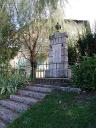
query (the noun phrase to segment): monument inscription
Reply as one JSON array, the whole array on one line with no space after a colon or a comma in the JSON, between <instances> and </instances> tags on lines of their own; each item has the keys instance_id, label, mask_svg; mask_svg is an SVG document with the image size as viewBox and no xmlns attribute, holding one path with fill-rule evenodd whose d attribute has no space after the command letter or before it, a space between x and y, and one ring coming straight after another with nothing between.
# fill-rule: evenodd
<instances>
[{"instance_id":1,"label":"monument inscription","mask_svg":"<svg viewBox=\"0 0 96 128\"><path fill-rule=\"evenodd\" d=\"M61 63L61 49L60 44L58 44L54 46L53 51L53 62L56 63Z\"/></svg>"}]
</instances>

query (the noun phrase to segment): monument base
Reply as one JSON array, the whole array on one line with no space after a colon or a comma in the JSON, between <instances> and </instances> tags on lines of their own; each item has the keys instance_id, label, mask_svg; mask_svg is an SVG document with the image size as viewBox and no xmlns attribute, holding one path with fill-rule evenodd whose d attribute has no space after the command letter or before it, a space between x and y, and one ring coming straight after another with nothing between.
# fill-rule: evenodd
<instances>
[{"instance_id":1,"label":"monument base","mask_svg":"<svg viewBox=\"0 0 96 128\"><path fill-rule=\"evenodd\" d=\"M58 78L68 78L68 70L60 69L55 69L57 70L53 69L54 70L50 69L52 70L48 69L50 70L46 70L45 74L45 78L51 78L49 77Z\"/></svg>"}]
</instances>

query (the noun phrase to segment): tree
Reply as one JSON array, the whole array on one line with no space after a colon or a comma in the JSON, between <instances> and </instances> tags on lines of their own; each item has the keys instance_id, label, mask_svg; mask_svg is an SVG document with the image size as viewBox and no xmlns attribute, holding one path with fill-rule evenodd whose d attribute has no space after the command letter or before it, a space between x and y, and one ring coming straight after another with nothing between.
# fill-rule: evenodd
<instances>
[{"instance_id":1,"label":"tree","mask_svg":"<svg viewBox=\"0 0 96 128\"><path fill-rule=\"evenodd\" d=\"M15 27L14 26L11 22L11 18L8 13L6 7L7 4L6 1L1 0L0 3L0 64L4 64L3 65L7 63L8 64L10 59L16 55L16 52L18 48L16 47L12 40L13 40L13 32L15 31Z\"/></svg>"},{"instance_id":2,"label":"tree","mask_svg":"<svg viewBox=\"0 0 96 128\"><path fill-rule=\"evenodd\" d=\"M36 58L38 54L39 52L40 54L40 48L42 44L42 42L45 38L46 36L48 40L48 37L50 29L49 30L50 26L49 14L48 16L47 12L50 13L50 9L52 13L52 9L56 8L57 2L58 0L26 0L22 0L18 3L17 4L15 0L13 0L13 4L12 1L10 5L12 7L13 5L13 11L10 12L13 12L13 17L15 17L16 23L17 27L18 25L18 30L16 36L16 41L17 39L20 45L21 43L21 46L25 47L26 51L27 52L23 52L21 51L25 58L28 59L31 65L32 71L32 75L33 77L35 70L34 72L34 67L36 62ZM14 22L14 18L13 19Z\"/></svg>"}]
</instances>

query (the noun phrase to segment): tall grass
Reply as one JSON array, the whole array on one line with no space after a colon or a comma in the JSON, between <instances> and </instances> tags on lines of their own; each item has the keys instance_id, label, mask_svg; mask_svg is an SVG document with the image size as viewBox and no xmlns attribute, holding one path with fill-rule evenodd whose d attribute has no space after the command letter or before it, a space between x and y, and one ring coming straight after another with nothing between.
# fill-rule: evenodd
<instances>
[{"instance_id":1,"label":"tall grass","mask_svg":"<svg viewBox=\"0 0 96 128\"><path fill-rule=\"evenodd\" d=\"M26 78L26 76L24 72L20 72L19 70L14 70L14 71L11 69L7 69L7 72L5 69L1 69L3 70L0 70L0 92L2 95L14 93L16 92L18 88L22 87L25 83L27 83L29 78Z\"/></svg>"}]
</instances>

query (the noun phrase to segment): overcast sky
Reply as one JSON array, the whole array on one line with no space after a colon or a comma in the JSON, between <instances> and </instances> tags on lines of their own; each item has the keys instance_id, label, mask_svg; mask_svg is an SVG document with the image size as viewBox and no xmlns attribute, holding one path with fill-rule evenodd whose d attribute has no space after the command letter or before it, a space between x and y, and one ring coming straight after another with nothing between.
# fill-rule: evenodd
<instances>
[{"instance_id":1,"label":"overcast sky","mask_svg":"<svg viewBox=\"0 0 96 128\"><path fill-rule=\"evenodd\" d=\"M70 2L68 3L70 4L66 5L65 10L65 18L70 19L74 19L85 20L89 20L91 24L91 27L96 19L96 0L67 0Z\"/></svg>"}]
</instances>

